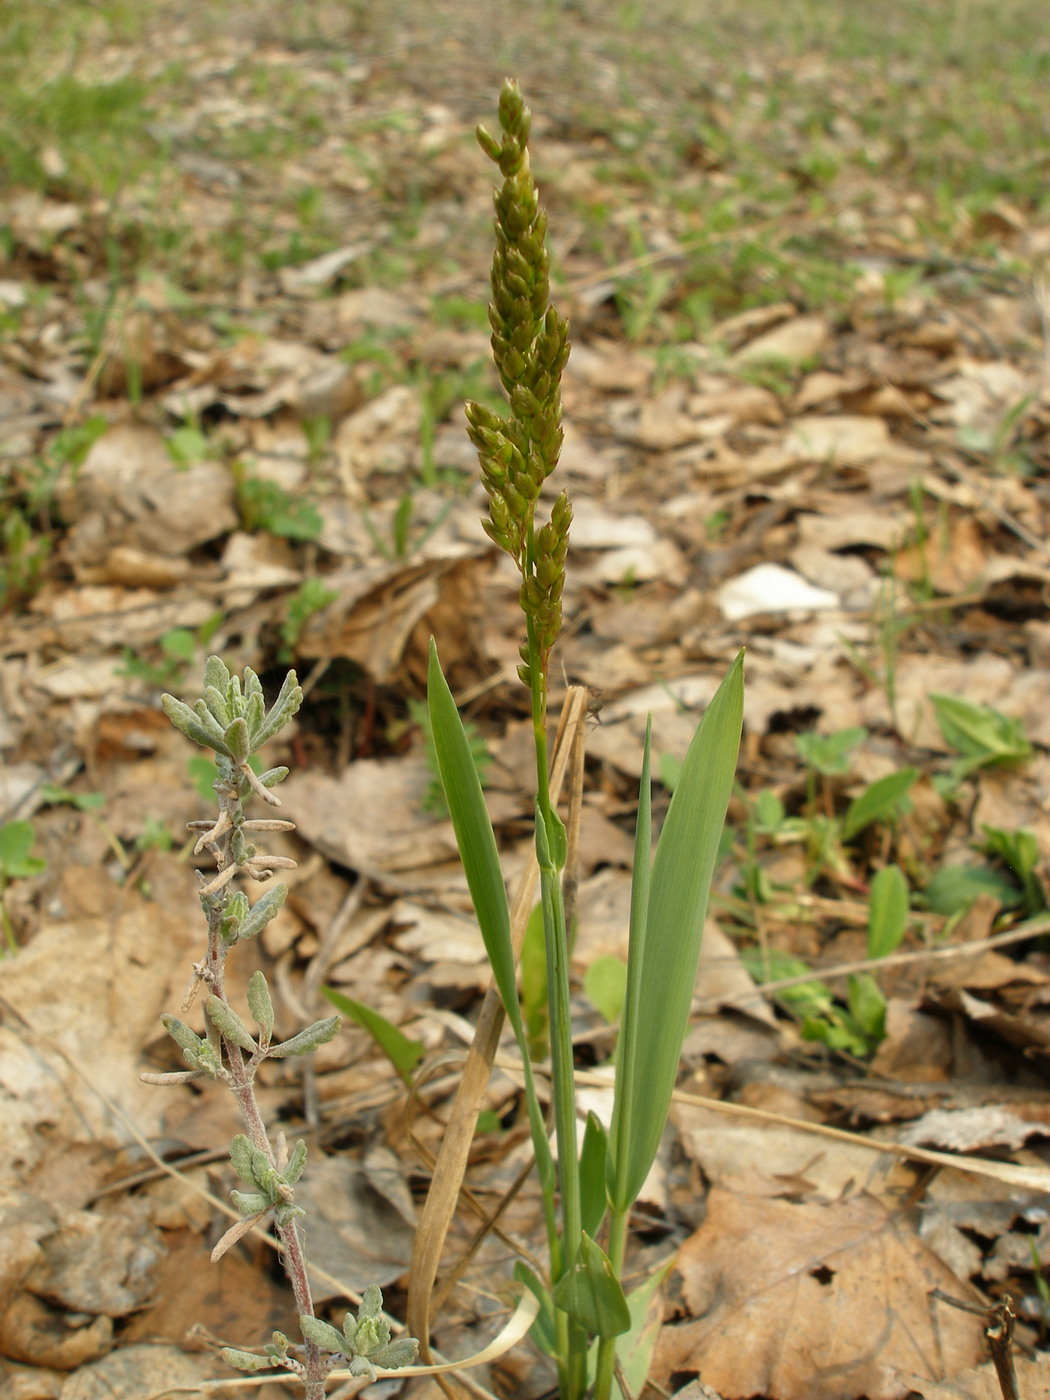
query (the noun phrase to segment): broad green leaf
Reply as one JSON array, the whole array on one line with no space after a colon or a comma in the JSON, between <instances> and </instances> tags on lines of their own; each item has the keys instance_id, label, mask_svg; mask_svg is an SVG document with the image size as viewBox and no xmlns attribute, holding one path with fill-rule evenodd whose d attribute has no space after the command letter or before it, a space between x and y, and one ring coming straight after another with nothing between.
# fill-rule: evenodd
<instances>
[{"instance_id":1,"label":"broad green leaf","mask_svg":"<svg viewBox=\"0 0 1050 1400\"><path fill-rule=\"evenodd\" d=\"M986 854L998 857L1006 864L1021 883L1025 894L1025 912L1030 915L1039 914L1047 908L1046 891L1038 872L1040 849L1036 838L1031 831L1023 828L1009 830L982 825L984 838L980 847Z\"/></svg>"},{"instance_id":2,"label":"broad green leaf","mask_svg":"<svg viewBox=\"0 0 1050 1400\"><path fill-rule=\"evenodd\" d=\"M524 1033L518 999L507 897L495 839L467 736L453 697L439 663L436 646L432 638L428 671L428 703L438 769L474 908L490 964L508 1016L520 1044L524 1047Z\"/></svg>"},{"instance_id":3,"label":"broad green leaf","mask_svg":"<svg viewBox=\"0 0 1050 1400\"><path fill-rule=\"evenodd\" d=\"M589 964L584 975L584 988L586 995L605 1020L611 1024L616 1023L620 1018L626 994L627 967L622 958L612 955L600 955Z\"/></svg>"},{"instance_id":4,"label":"broad green leaf","mask_svg":"<svg viewBox=\"0 0 1050 1400\"><path fill-rule=\"evenodd\" d=\"M411 1076L425 1049L423 1042L410 1039L396 1026L381 1014L362 1003L326 985L321 989L326 998L340 1011L368 1032L392 1064L407 1086L411 1084Z\"/></svg>"},{"instance_id":5,"label":"broad green leaf","mask_svg":"<svg viewBox=\"0 0 1050 1400\"><path fill-rule=\"evenodd\" d=\"M28 821L16 821L0 826L0 876L8 878L26 877L39 873L46 868L46 861L30 854L36 835L33 825Z\"/></svg>"},{"instance_id":6,"label":"broad green leaf","mask_svg":"<svg viewBox=\"0 0 1050 1400\"><path fill-rule=\"evenodd\" d=\"M909 904L907 880L899 866L889 865L878 872L871 882L868 925L868 957L882 958L895 951L902 941L906 930Z\"/></svg>"},{"instance_id":7,"label":"broad green leaf","mask_svg":"<svg viewBox=\"0 0 1050 1400\"><path fill-rule=\"evenodd\" d=\"M864 727L856 726L841 730L829 735L821 735L814 731L798 734L795 738L797 752L805 764L826 776L842 775L850 771L850 752L868 737L868 731Z\"/></svg>"},{"instance_id":8,"label":"broad green leaf","mask_svg":"<svg viewBox=\"0 0 1050 1400\"><path fill-rule=\"evenodd\" d=\"M848 977L848 1003L851 1014L859 1030L875 1047L885 1036L886 1001L874 978L866 973Z\"/></svg>"},{"instance_id":9,"label":"broad green leaf","mask_svg":"<svg viewBox=\"0 0 1050 1400\"><path fill-rule=\"evenodd\" d=\"M582 1229L592 1238L597 1234L605 1214L607 1204L606 1183L607 1161L607 1133L595 1113L589 1112L587 1119L579 1162Z\"/></svg>"},{"instance_id":10,"label":"broad green leaf","mask_svg":"<svg viewBox=\"0 0 1050 1400\"><path fill-rule=\"evenodd\" d=\"M655 1157L668 1113L694 989L710 886L735 772L743 713L743 653L739 654L706 710L688 751L656 851L644 917L636 912L637 888L633 893L627 993L621 1027L612 1136L612 1205L625 1211L637 1196Z\"/></svg>"},{"instance_id":11,"label":"broad green leaf","mask_svg":"<svg viewBox=\"0 0 1050 1400\"><path fill-rule=\"evenodd\" d=\"M844 841L849 841L873 822L890 820L907 808L902 807L909 790L919 775L919 769L912 767L907 767L873 782L848 806L843 823L842 837Z\"/></svg>"},{"instance_id":12,"label":"broad green leaf","mask_svg":"<svg viewBox=\"0 0 1050 1400\"><path fill-rule=\"evenodd\" d=\"M932 692L929 696L945 741L971 760L970 768L998 763L1018 763L1030 757L1033 751L1025 736L1021 721L1004 715L990 706L971 702L960 697Z\"/></svg>"},{"instance_id":13,"label":"broad green leaf","mask_svg":"<svg viewBox=\"0 0 1050 1400\"><path fill-rule=\"evenodd\" d=\"M933 912L948 916L965 911L981 893L990 894L999 901L1004 909L1018 908L1023 902L1022 892L1003 875L985 866L966 866L954 864L941 867L929 881L924 892L927 904Z\"/></svg>"},{"instance_id":14,"label":"broad green leaf","mask_svg":"<svg viewBox=\"0 0 1050 1400\"><path fill-rule=\"evenodd\" d=\"M608 1257L587 1233L583 1233L577 1257L555 1286L553 1298L556 1307L564 1311L588 1333L602 1338L616 1336L629 1330L631 1318L622 1287L614 1274Z\"/></svg>"},{"instance_id":15,"label":"broad green leaf","mask_svg":"<svg viewBox=\"0 0 1050 1400\"><path fill-rule=\"evenodd\" d=\"M610 1203L617 1200L617 1176L623 1177L626 1167L626 1144L630 1142L633 1129L633 1111L638 1097L633 1078L639 1068L636 1057L625 1054L624 1047L642 1017L642 977L646 929L651 882L652 839L650 766L651 762L652 720L650 715L647 720L644 742L633 863L629 931L629 946L625 995L618 1040L613 1114L607 1154L607 1193ZM619 1152L615 1147L615 1142L625 1145Z\"/></svg>"}]
</instances>

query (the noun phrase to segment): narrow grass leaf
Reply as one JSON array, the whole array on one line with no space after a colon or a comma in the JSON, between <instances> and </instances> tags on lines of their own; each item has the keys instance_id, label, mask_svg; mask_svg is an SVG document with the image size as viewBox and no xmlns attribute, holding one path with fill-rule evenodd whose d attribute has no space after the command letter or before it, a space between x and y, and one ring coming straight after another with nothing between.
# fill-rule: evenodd
<instances>
[{"instance_id":1,"label":"narrow grass leaf","mask_svg":"<svg viewBox=\"0 0 1050 1400\"><path fill-rule=\"evenodd\" d=\"M524 1033L518 1000L507 897L495 839L469 741L453 697L439 663L436 646L432 638L428 671L428 702L438 770L483 941L504 1006L520 1045L524 1046Z\"/></svg>"},{"instance_id":2,"label":"narrow grass leaf","mask_svg":"<svg viewBox=\"0 0 1050 1400\"><path fill-rule=\"evenodd\" d=\"M524 1285L539 1302L539 1311L530 1329L530 1335L541 1351L551 1358L557 1358L558 1354L557 1332L553 1302L549 1291L531 1269L520 1260L515 1263L513 1272L516 1280Z\"/></svg>"},{"instance_id":3,"label":"narrow grass leaf","mask_svg":"<svg viewBox=\"0 0 1050 1400\"><path fill-rule=\"evenodd\" d=\"M606 1180L607 1136L605 1129L595 1113L589 1112L587 1119L579 1162L581 1205L581 1221L584 1232L593 1238L597 1235L607 1208Z\"/></svg>"},{"instance_id":4,"label":"narrow grass leaf","mask_svg":"<svg viewBox=\"0 0 1050 1400\"><path fill-rule=\"evenodd\" d=\"M736 767L743 713L743 653L737 656L704 715L688 751L656 851L643 935L635 941L634 911L629 959L640 959L636 969L630 969L620 1044L613 1128L613 1187L610 1194L614 1209L624 1211L636 1197L656 1155L671 1100L693 992L710 887Z\"/></svg>"},{"instance_id":5,"label":"narrow grass leaf","mask_svg":"<svg viewBox=\"0 0 1050 1400\"><path fill-rule=\"evenodd\" d=\"M327 986L322 988L323 994L337 1009L368 1032L392 1064L406 1085L410 1085L412 1073L424 1052L423 1042L410 1039L396 1026L385 1017L366 1005Z\"/></svg>"}]
</instances>

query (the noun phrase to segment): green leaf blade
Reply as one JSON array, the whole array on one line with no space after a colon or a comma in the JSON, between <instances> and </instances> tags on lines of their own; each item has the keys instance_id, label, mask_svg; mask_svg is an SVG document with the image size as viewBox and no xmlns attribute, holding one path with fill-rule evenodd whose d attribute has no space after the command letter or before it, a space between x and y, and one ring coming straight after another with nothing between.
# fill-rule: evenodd
<instances>
[{"instance_id":1,"label":"green leaf blade","mask_svg":"<svg viewBox=\"0 0 1050 1400\"><path fill-rule=\"evenodd\" d=\"M518 999L508 902L494 834L468 739L453 696L439 664L436 646L432 638L428 671L428 702L438 770L483 941L507 1013L524 1053L524 1032Z\"/></svg>"},{"instance_id":2,"label":"green leaf blade","mask_svg":"<svg viewBox=\"0 0 1050 1400\"><path fill-rule=\"evenodd\" d=\"M873 822L889 820L899 813L910 789L919 776L919 769L912 767L907 767L876 780L868 786L862 794L851 802L844 817L842 838L847 843Z\"/></svg>"},{"instance_id":3,"label":"green leaf blade","mask_svg":"<svg viewBox=\"0 0 1050 1400\"><path fill-rule=\"evenodd\" d=\"M626 1210L636 1197L656 1156L674 1086L694 988L709 890L736 768L743 716L743 652L735 660L704 715L688 751L653 862L644 933L629 955L639 960L634 977L630 969L618 1057L617 1096L613 1122L611 1202L615 1210Z\"/></svg>"},{"instance_id":4,"label":"green leaf blade","mask_svg":"<svg viewBox=\"0 0 1050 1400\"><path fill-rule=\"evenodd\" d=\"M328 986L321 989L326 998L341 1012L369 1033L390 1061L406 1085L410 1086L412 1073L424 1052L423 1042L411 1039L385 1017L366 1005Z\"/></svg>"},{"instance_id":5,"label":"green leaf blade","mask_svg":"<svg viewBox=\"0 0 1050 1400\"><path fill-rule=\"evenodd\" d=\"M909 902L907 881L899 865L889 865L878 872L871 882L869 907L868 958L883 958L896 951L903 939L907 925Z\"/></svg>"}]
</instances>

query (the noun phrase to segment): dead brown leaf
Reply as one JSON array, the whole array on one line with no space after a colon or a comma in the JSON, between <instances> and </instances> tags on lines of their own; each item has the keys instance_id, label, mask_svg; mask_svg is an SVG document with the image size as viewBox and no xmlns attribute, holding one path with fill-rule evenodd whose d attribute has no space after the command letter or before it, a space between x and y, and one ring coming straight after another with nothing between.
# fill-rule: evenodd
<instances>
[{"instance_id":1,"label":"dead brown leaf","mask_svg":"<svg viewBox=\"0 0 1050 1400\"><path fill-rule=\"evenodd\" d=\"M666 1327L658 1346L656 1366L660 1378L696 1371L724 1397L763 1395L775 1400L850 1400L861 1394L873 1400L897 1400L909 1389L902 1372L940 1379L980 1359L983 1343L980 1321L929 1298L935 1286L960 1293L964 1287L899 1218L870 1196L804 1202L740 1195L715 1187L709 1197L707 1220L680 1250L678 1266L693 1321Z\"/></svg>"}]
</instances>

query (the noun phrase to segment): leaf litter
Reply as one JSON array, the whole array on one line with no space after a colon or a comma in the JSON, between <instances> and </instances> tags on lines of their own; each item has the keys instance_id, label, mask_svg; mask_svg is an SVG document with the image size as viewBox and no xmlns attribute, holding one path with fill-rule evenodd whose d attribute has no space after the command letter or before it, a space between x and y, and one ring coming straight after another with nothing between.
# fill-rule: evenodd
<instances>
[{"instance_id":1,"label":"leaf litter","mask_svg":"<svg viewBox=\"0 0 1050 1400\"><path fill-rule=\"evenodd\" d=\"M423 805L431 774L406 702L421 695L431 632L495 764L487 794L512 879L527 862L530 809L514 737L520 727L514 585L490 556L459 404L493 391L483 318L489 189L470 137L510 62L536 109L536 157L576 344L566 377L566 471L577 503L561 660L566 680L592 686L574 966L581 1074L610 1053L610 1029L582 990L593 959L621 953L642 722L651 709L665 788L725 664L743 642L750 654L743 761L682 1080L707 1106L679 1105L637 1225L638 1278L678 1251L653 1377L690 1394L694 1374L724 1396L985 1396L979 1320L930 1300L930 1291L1015 1300L1023 1396L1044 1385L1046 1224L1038 1193L964 1170L967 1155L1044 1172L1050 1099L1046 1085L1047 648L1046 204L1032 180L1030 111L1017 99L1038 57L1020 11L995 38L1019 55L1009 98L975 85L989 5L957 9L950 36L924 15L835 55L820 27L712 6L705 30L672 15L660 42L583 4L547 14L439 5L351 19L336 10L233 9L219 21L157 5L135 25L71 13L38 91L51 96L68 51L75 100L138 103L113 155L105 120L85 140L75 101L57 126L25 84L24 146L3 137L3 526L0 727L4 831L25 822L0 849L4 925L0 1089L4 1125L2 1379L15 1400L133 1396L222 1374L193 1324L226 1341L288 1322L261 1245L242 1242L211 1286L204 1256L226 1223L188 1184L223 1195L224 1164L193 1165L232 1129L208 1094L165 1105L137 1081L138 1068L168 1068L156 1013L178 999L198 911L183 833L207 781L157 723L159 691L189 688L205 654L219 650L272 681L298 663L310 698L286 755L296 835L274 845L304 864L259 953L281 993L278 1022L290 1034L331 981L425 1046L414 1100L364 1030L344 1031L301 1082L289 1065L270 1065L266 1109L314 1133L343 1210L331 1223L333 1295L352 1293L381 1212L395 1301L411 1229L485 983L447 824ZM488 1085L441 1271L447 1272L524 1163L513 1067L502 1062ZM913 898L899 962L877 969L885 1029L864 1055L830 1043L851 1012L839 966L865 961L870 879L890 862L905 870ZM526 1186L445 1293L441 1345L475 1352L503 1313L490 1288L537 1239L537 1205ZM846 837L845 811L876 780L910 765L922 774L903 803ZM549 1381L543 1358L526 1350L499 1361L485 1383L539 1396ZM863 732L839 773L806 765L796 735ZM816 1040L772 954L827 990ZM968 740L939 721L933 693L970 705ZM719 1116L718 1101L808 1124L810 1131ZM956 1168L872 1151L879 1141L960 1158ZM155 1170L139 1138L186 1179L184 1195ZM848 1126L867 1147L813 1137L819 1126ZM976 169L978 119L1001 139ZM755 1001L754 972L785 987ZM1027 917L1031 941L996 942Z\"/></svg>"}]
</instances>

